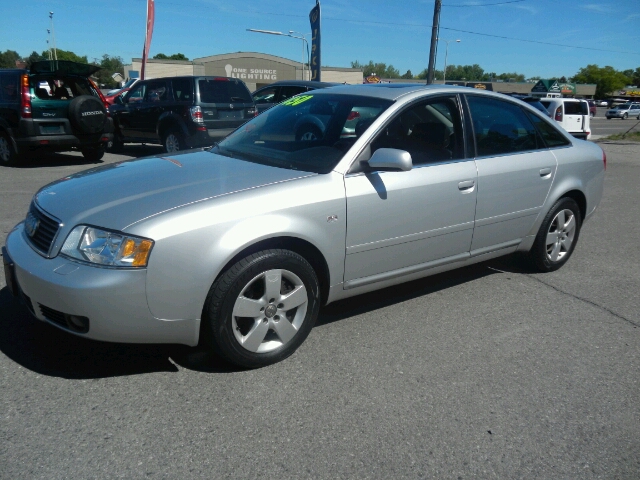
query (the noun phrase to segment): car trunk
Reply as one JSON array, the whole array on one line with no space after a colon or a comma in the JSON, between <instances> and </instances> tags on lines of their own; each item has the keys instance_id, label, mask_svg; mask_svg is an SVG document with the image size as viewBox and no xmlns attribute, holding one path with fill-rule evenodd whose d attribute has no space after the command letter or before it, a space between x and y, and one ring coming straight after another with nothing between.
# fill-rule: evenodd
<instances>
[{"instance_id":1,"label":"car trunk","mask_svg":"<svg viewBox=\"0 0 640 480\"><path fill-rule=\"evenodd\" d=\"M250 94L245 85L241 82L223 77L199 79L196 83L205 126L210 130L223 129L232 129L236 128L255 115L255 107Z\"/></svg>"}]
</instances>

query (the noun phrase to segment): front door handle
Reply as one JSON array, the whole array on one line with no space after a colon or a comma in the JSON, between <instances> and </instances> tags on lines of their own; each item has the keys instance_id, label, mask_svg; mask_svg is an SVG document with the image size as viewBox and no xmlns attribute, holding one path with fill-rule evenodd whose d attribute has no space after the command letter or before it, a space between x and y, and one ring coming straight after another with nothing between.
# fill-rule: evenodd
<instances>
[{"instance_id":1,"label":"front door handle","mask_svg":"<svg viewBox=\"0 0 640 480\"><path fill-rule=\"evenodd\" d=\"M463 181L458 184L458 186L459 190L463 193L470 193L474 191L475 182L474 180L471 180L467 181Z\"/></svg>"},{"instance_id":2,"label":"front door handle","mask_svg":"<svg viewBox=\"0 0 640 480\"><path fill-rule=\"evenodd\" d=\"M544 178L550 177L552 170L551 168L542 168L544 169L540 169L540 176Z\"/></svg>"}]
</instances>

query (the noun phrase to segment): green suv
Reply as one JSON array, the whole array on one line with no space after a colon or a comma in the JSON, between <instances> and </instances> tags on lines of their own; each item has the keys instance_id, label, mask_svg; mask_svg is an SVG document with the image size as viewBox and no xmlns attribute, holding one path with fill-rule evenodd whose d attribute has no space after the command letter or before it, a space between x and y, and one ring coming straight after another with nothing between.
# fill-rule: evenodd
<instances>
[{"instance_id":1,"label":"green suv","mask_svg":"<svg viewBox=\"0 0 640 480\"><path fill-rule=\"evenodd\" d=\"M87 160L98 161L103 157L106 144L113 140L113 123L101 92L89 77L101 67L59 60L35 62L27 69L0 69L0 164L14 164L22 153L32 150L63 151L79 149Z\"/></svg>"}]
</instances>

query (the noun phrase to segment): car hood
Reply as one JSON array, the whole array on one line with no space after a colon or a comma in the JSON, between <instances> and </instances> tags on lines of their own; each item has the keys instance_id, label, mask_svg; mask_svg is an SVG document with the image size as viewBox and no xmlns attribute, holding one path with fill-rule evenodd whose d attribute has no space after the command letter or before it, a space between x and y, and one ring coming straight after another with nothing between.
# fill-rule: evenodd
<instances>
[{"instance_id":1,"label":"car hood","mask_svg":"<svg viewBox=\"0 0 640 480\"><path fill-rule=\"evenodd\" d=\"M188 204L206 199L317 174L279 168L221 156L207 151L200 151L174 155L167 155L137 159L107 165L84 171L65 177L42 188L36 195L36 202L44 210L58 219L69 228L81 223L121 230L142 219Z\"/></svg>"}]
</instances>

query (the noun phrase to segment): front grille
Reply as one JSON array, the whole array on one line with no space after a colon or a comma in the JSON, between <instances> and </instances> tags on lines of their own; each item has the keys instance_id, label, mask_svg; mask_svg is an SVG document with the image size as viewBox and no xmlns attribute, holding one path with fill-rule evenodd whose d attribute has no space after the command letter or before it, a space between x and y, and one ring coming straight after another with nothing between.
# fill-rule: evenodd
<instances>
[{"instance_id":1,"label":"front grille","mask_svg":"<svg viewBox=\"0 0 640 480\"><path fill-rule=\"evenodd\" d=\"M25 230L30 242L37 250L46 255L48 254L60 226L59 222L40 211L32 202L25 223Z\"/></svg>"},{"instance_id":2,"label":"front grille","mask_svg":"<svg viewBox=\"0 0 640 480\"><path fill-rule=\"evenodd\" d=\"M39 303L40 310L43 316L48 320L56 324L65 328L68 328L67 322L64 313L55 310L51 308L45 306Z\"/></svg>"}]
</instances>

